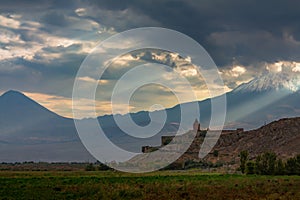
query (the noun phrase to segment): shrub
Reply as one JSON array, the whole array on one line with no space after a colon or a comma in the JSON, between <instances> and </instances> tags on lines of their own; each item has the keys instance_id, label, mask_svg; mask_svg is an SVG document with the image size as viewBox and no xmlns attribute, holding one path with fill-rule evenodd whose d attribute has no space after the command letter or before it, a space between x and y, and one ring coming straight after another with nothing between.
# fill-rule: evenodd
<instances>
[{"instance_id":1,"label":"shrub","mask_svg":"<svg viewBox=\"0 0 300 200\"><path fill-rule=\"evenodd\" d=\"M93 164L91 163L89 163L85 168L86 171L95 171L95 168Z\"/></svg>"},{"instance_id":2,"label":"shrub","mask_svg":"<svg viewBox=\"0 0 300 200\"><path fill-rule=\"evenodd\" d=\"M275 153L267 152L261 155L257 156L255 163L255 172L258 174L271 175L275 174L276 161L277 157Z\"/></svg>"},{"instance_id":3,"label":"shrub","mask_svg":"<svg viewBox=\"0 0 300 200\"><path fill-rule=\"evenodd\" d=\"M213 153L214 156L217 157L218 157L219 153L218 150L214 150Z\"/></svg>"},{"instance_id":4,"label":"shrub","mask_svg":"<svg viewBox=\"0 0 300 200\"><path fill-rule=\"evenodd\" d=\"M294 175L298 174L298 175L300 174L299 171L299 167L297 165L297 158L295 157L291 158L289 158L286 163L286 173L289 175ZM299 166L299 163L298 164Z\"/></svg>"},{"instance_id":5,"label":"shrub","mask_svg":"<svg viewBox=\"0 0 300 200\"><path fill-rule=\"evenodd\" d=\"M252 161L248 161L250 162L247 162L245 171L247 175L248 174L255 174L255 163Z\"/></svg>"},{"instance_id":6,"label":"shrub","mask_svg":"<svg viewBox=\"0 0 300 200\"><path fill-rule=\"evenodd\" d=\"M276 167L275 172L276 175L281 175L285 174L285 166L282 160L283 159L278 159L276 163Z\"/></svg>"},{"instance_id":7,"label":"shrub","mask_svg":"<svg viewBox=\"0 0 300 200\"><path fill-rule=\"evenodd\" d=\"M245 173L246 164L248 160L248 155L249 155L248 151L245 150L245 151L240 152L240 169L242 173Z\"/></svg>"},{"instance_id":8,"label":"shrub","mask_svg":"<svg viewBox=\"0 0 300 200\"><path fill-rule=\"evenodd\" d=\"M100 163L99 165L98 163L97 169L100 171L105 171L110 170L112 169L108 166L104 164Z\"/></svg>"},{"instance_id":9,"label":"shrub","mask_svg":"<svg viewBox=\"0 0 300 200\"><path fill-rule=\"evenodd\" d=\"M240 163L241 161L240 169L243 173L250 174L271 175L300 175L300 155L290 158L285 162L281 159L277 159L277 155L275 153L271 152L267 152L257 156L255 160L255 162L251 161L248 161L248 152L242 151L240 154Z\"/></svg>"}]
</instances>

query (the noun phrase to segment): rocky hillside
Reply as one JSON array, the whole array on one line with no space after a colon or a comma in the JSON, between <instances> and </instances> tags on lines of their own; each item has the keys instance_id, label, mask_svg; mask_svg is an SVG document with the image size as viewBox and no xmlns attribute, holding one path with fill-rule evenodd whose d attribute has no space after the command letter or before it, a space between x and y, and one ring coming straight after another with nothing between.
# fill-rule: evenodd
<instances>
[{"instance_id":1,"label":"rocky hillside","mask_svg":"<svg viewBox=\"0 0 300 200\"><path fill-rule=\"evenodd\" d=\"M234 165L239 163L239 153L244 150L248 150L250 159L254 159L258 155L265 152L274 152L281 158L285 159L300 154L300 117L295 118L284 118L261 127L255 130L245 131L223 131L222 134L217 143L210 153L204 158L205 161L226 163ZM176 162L181 163L191 160L198 161L198 153L204 137L197 137L183 156L180 157Z\"/></svg>"},{"instance_id":2,"label":"rocky hillside","mask_svg":"<svg viewBox=\"0 0 300 200\"><path fill-rule=\"evenodd\" d=\"M239 160L238 156L241 151L246 150L250 153L250 158L255 158L259 154L269 151L274 152L280 157L284 159L300 154L300 117L295 118L287 118L278 120L264 126L258 129L249 131L245 131L240 133L232 133L222 134L218 142L212 151L205 159L212 161L236 162L240 161ZM197 151L194 148L193 151Z\"/></svg>"},{"instance_id":3,"label":"rocky hillside","mask_svg":"<svg viewBox=\"0 0 300 200\"><path fill-rule=\"evenodd\" d=\"M248 150L250 159L254 159L256 156L265 152L274 152L281 158L285 159L300 154L300 117L296 118L287 118L272 122L258 129L249 131L243 131L243 129L231 130L224 130L221 135L217 143L205 158L201 159L198 156L200 148L204 140L204 136L210 137L211 131L198 131L196 136L188 149L184 149L185 144L193 134L194 131L190 131L180 137L173 138L172 136L168 136L162 137L162 142L161 146L154 147L148 146L143 147L144 154L140 154L134 157L128 162L123 163L124 169L131 168L135 168L141 170L149 170L149 167L162 166L166 163L172 163L169 161L177 160L171 165L174 167L179 169L191 161L195 161L192 163L209 163L227 167L231 169L236 169L239 164L239 153L244 150ZM148 154L149 152L153 152L153 154ZM182 152L186 152L183 155Z\"/></svg>"}]
</instances>

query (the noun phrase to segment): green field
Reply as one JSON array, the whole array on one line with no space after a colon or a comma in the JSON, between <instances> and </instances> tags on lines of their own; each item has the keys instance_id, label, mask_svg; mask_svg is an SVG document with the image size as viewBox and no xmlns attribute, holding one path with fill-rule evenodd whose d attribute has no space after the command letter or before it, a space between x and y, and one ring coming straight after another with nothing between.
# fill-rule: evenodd
<instances>
[{"instance_id":1,"label":"green field","mask_svg":"<svg viewBox=\"0 0 300 200\"><path fill-rule=\"evenodd\" d=\"M0 174L0 198L3 199L150 199L154 200L159 199L253 199L300 199L300 176L253 176L239 175L217 174L205 174L195 171L163 171L146 174L129 174L109 171L105 172L87 172L83 171L71 172L22 172L2 171Z\"/></svg>"}]
</instances>

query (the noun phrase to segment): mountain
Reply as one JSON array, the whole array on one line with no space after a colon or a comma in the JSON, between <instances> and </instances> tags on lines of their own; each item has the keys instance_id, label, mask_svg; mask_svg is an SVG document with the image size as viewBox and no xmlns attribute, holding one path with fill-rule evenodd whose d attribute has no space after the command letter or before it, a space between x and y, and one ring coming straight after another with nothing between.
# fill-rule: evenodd
<instances>
[{"instance_id":1,"label":"mountain","mask_svg":"<svg viewBox=\"0 0 300 200\"><path fill-rule=\"evenodd\" d=\"M297 74L275 73L268 73L256 78L245 84L242 84L231 92L227 94L227 111L226 126L228 127L241 126L247 129L251 129L256 128L266 123L283 118L300 116L300 107L299 103L300 97L300 78Z\"/></svg>"},{"instance_id":2,"label":"mountain","mask_svg":"<svg viewBox=\"0 0 300 200\"><path fill-rule=\"evenodd\" d=\"M62 141L71 141L76 139L76 135L74 133L75 130L71 119L64 118L50 111L31 99L19 92L15 91L9 91L0 96L0 118L1 136L2 140L9 142L29 144L53 142L53 140Z\"/></svg>"},{"instance_id":3,"label":"mountain","mask_svg":"<svg viewBox=\"0 0 300 200\"><path fill-rule=\"evenodd\" d=\"M249 82L241 85L234 90L226 94L227 102L227 111L224 129L230 129L243 128L246 130L255 129L270 122L283 118L300 116L300 106L299 102L300 96L299 87L300 85L299 76L281 73L270 73L268 74L263 74ZM130 151L140 152L141 146L149 145L154 146L159 145L161 135L174 135L178 129L178 125L180 122L180 111L182 107L192 112L195 102L191 102L175 106L166 110L167 117L165 126L163 128L156 136L145 139L141 139L129 136L117 127L112 115L97 117L103 130L109 134L114 134L110 138L114 143L123 148ZM200 109L200 116L199 116L202 128L208 127L211 116L211 99L207 99L203 101L197 102ZM151 122L149 115L154 113L143 111L136 113L132 113L117 117L125 120L128 115L132 116L133 121L142 126L144 126ZM194 119L189 119L191 124L187 124L188 128L192 127ZM161 114L165 111L155 111L157 115ZM222 96L214 98L221 98Z\"/></svg>"},{"instance_id":4,"label":"mountain","mask_svg":"<svg viewBox=\"0 0 300 200\"><path fill-rule=\"evenodd\" d=\"M17 161L26 161L30 160L39 161L82 161L95 160L87 151L81 142L75 128L73 119L64 118L50 111L19 92L15 91L9 91L0 96L0 162ZM270 73L254 79L248 83L243 84L232 91L226 94L227 102L227 110L225 124L225 129L238 128L245 128L246 130L255 129L270 122L283 118L300 116L300 106L299 77L293 74L275 73ZM211 115L211 99L207 99L202 101L186 103L166 109L166 122L161 131L157 134L148 138L141 138L130 136L118 127L112 115L101 116L97 118L107 137L116 145L126 150L137 153L141 152L141 147L147 145L156 146L160 144L161 136L166 135L174 135L179 128L181 108L185 107L189 113L194 112L194 107L196 103L200 109L200 115L199 117L202 129L208 127ZM130 115L135 123L141 126L147 126L151 120L150 116L158 115L165 111L156 111L151 113L146 111L114 116L122 120ZM191 115L185 128L190 129L195 119ZM137 134L148 136L149 131L139 131ZM92 119L78 120L85 123L91 123ZM100 140L98 145L102 145Z\"/></svg>"},{"instance_id":5,"label":"mountain","mask_svg":"<svg viewBox=\"0 0 300 200\"><path fill-rule=\"evenodd\" d=\"M254 129L272 121L283 118L300 116L300 104L298 103L300 99L300 77L296 74L288 74L281 72L283 73L273 73L263 74L247 83L241 85L232 91L226 94L227 103L226 105L227 109L225 125L225 129L228 129L241 127L247 129ZM202 127L208 127L211 116L211 98L198 102L200 110L200 116L199 116ZM166 109L167 116L167 124L179 124L180 120L180 107L185 106L186 109L192 110L193 106L192 103L184 103L186 104L177 105L172 108ZM136 120L140 123L145 123L149 122L149 112L140 112ZM102 120L107 117L111 117L112 116L98 117ZM133 118L137 115L135 114L131 114ZM221 98L222 96L218 97L215 97L215 99ZM172 131L177 129L173 127ZM169 129L165 127L167 131Z\"/></svg>"},{"instance_id":6,"label":"mountain","mask_svg":"<svg viewBox=\"0 0 300 200\"><path fill-rule=\"evenodd\" d=\"M244 92L242 93L251 92L260 92L274 90L286 90L292 92L294 92L300 89L300 78L295 72L294 74L286 73L280 72L282 73L266 73L261 76L255 78L249 82L247 83L242 84L235 89L234 92Z\"/></svg>"},{"instance_id":7,"label":"mountain","mask_svg":"<svg viewBox=\"0 0 300 200\"><path fill-rule=\"evenodd\" d=\"M50 111L18 91L9 91L0 96L0 146L0 161L4 162L27 161L82 161L93 160L93 159L81 143L78 136L72 119L62 117Z\"/></svg>"}]
</instances>

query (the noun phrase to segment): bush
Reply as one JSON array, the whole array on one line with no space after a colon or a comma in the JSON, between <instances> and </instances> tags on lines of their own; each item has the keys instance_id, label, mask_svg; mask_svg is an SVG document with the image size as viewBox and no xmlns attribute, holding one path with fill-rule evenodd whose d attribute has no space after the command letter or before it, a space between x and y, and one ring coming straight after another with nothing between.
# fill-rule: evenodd
<instances>
[{"instance_id":1,"label":"bush","mask_svg":"<svg viewBox=\"0 0 300 200\"><path fill-rule=\"evenodd\" d=\"M257 156L255 160L255 162L251 161L248 161L248 152L244 151L243 150L240 154L240 163L241 161L240 169L243 173L250 174L271 175L300 175L300 155L298 155L292 158L290 158L285 162L281 159L277 159L277 157L275 153L271 152L267 152Z\"/></svg>"},{"instance_id":2,"label":"bush","mask_svg":"<svg viewBox=\"0 0 300 200\"><path fill-rule=\"evenodd\" d=\"M245 171L247 175L248 174L255 174L255 163L252 161L248 161L250 162L247 162Z\"/></svg>"},{"instance_id":3,"label":"bush","mask_svg":"<svg viewBox=\"0 0 300 200\"><path fill-rule=\"evenodd\" d=\"M218 150L214 150L213 153L214 157L218 157L219 153Z\"/></svg>"},{"instance_id":4,"label":"bush","mask_svg":"<svg viewBox=\"0 0 300 200\"><path fill-rule=\"evenodd\" d=\"M245 151L240 152L240 169L242 173L245 173L246 164L248 160L248 155L249 155L248 151L245 150Z\"/></svg>"},{"instance_id":5,"label":"bush","mask_svg":"<svg viewBox=\"0 0 300 200\"><path fill-rule=\"evenodd\" d=\"M93 164L91 163L89 163L85 168L86 171L95 171L95 168Z\"/></svg>"},{"instance_id":6,"label":"bush","mask_svg":"<svg viewBox=\"0 0 300 200\"><path fill-rule=\"evenodd\" d=\"M300 155L297 156L289 159L288 159L286 163L286 173L289 175L300 175Z\"/></svg>"},{"instance_id":7,"label":"bush","mask_svg":"<svg viewBox=\"0 0 300 200\"><path fill-rule=\"evenodd\" d=\"M274 175L275 173L275 166L277 157L275 153L267 152L262 155L262 160L263 174L270 175Z\"/></svg>"},{"instance_id":8,"label":"bush","mask_svg":"<svg viewBox=\"0 0 300 200\"><path fill-rule=\"evenodd\" d=\"M278 159L280 160L277 160L276 164L276 168L275 173L276 175L280 175L285 174L285 166L282 160L283 159Z\"/></svg>"},{"instance_id":9,"label":"bush","mask_svg":"<svg viewBox=\"0 0 300 200\"><path fill-rule=\"evenodd\" d=\"M110 170L112 169L108 166L104 164L100 163L99 165L98 163L97 169L100 171L105 171Z\"/></svg>"}]
</instances>

